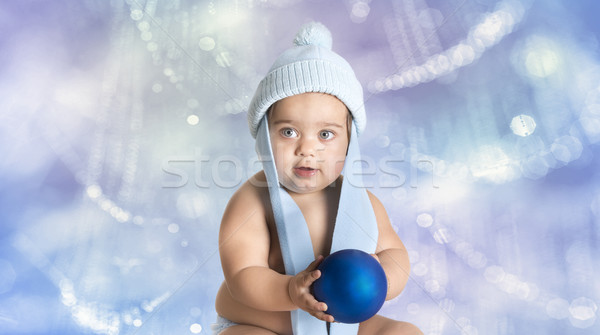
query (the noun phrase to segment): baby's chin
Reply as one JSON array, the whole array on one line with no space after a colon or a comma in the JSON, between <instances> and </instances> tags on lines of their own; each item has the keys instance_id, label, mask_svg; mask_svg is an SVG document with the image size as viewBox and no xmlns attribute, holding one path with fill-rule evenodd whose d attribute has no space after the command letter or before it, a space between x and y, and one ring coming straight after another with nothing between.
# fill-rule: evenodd
<instances>
[{"instance_id":1,"label":"baby's chin","mask_svg":"<svg viewBox=\"0 0 600 335\"><path fill-rule=\"evenodd\" d=\"M324 189L324 187L321 187L313 185L287 185L283 183L280 182L281 186L289 193L306 194L315 193L313 192L318 192Z\"/></svg>"},{"instance_id":2,"label":"baby's chin","mask_svg":"<svg viewBox=\"0 0 600 335\"><path fill-rule=\"evenodd\" d=\"M318 192L320 192L328 188L337 186L337 181L340 180L341 175L333 176L322 176L315 178L309 178L302 180L294 180L297 178L279 178L279 183L288 193L307 194Z\"/></svg>"}]
</instances>

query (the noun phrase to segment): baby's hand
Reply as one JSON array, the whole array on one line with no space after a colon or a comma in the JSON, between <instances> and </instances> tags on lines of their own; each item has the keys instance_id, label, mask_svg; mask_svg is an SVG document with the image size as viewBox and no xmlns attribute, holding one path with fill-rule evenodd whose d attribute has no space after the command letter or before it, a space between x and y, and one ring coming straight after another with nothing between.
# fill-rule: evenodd
<instances>
[{"instance_id":1,"label":"baby's hand","mask_svg":"<svg viewBox=\"0 0 600 335\"><path fill-rule=\"evenodd\" d=\"M315 317L323 321L332 322L334 321L333 316L326 314L327 306L324 302L318 302L310 292L310 287L314 281L318 279L321 275L320 271L316 269L323 259L323 256L320 255L317 259L310 264L305 270L299 273L291 279L288 287L289 295L293 303L300 308Z\"/></svg>"}]
</instances>

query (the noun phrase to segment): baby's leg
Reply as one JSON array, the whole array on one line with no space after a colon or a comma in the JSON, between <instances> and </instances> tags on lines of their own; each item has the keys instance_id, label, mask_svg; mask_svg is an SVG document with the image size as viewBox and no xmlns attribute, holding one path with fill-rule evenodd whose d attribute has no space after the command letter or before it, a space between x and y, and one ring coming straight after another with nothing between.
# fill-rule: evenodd
<instances>
[{"instance_id":1,"label":"baby's leg","mask_svg":"<svg viewBox=\"0 0 600 335\"><path fill-rule=\"evenodd\" d=\"M245 334L252 335L277 335L276 333L260 327L245 325L235 325L237 326L232 326L219 333L219 335L235 335L240 334L247 335Z\"/></svg>"},{"instance_id":2,"label":"baby's leg","mask_svg":"<svg viewBox=\"0 0 600 335\"><path fill-rule=\"evenodd\" d=\"M376 315L366 321L360 323L358 335L369 335L373 334L384 335L422 335L423 333L421 330L412 324L405 322L398 321L378 315Z\"/></svg>"}]
</instances>

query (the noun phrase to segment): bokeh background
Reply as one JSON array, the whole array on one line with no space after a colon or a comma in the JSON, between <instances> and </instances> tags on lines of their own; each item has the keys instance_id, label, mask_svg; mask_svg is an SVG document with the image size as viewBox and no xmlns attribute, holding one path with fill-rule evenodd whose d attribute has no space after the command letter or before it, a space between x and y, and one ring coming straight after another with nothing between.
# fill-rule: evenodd
<instances>
[{"instance_id":1,"label":"bokeh background","mask_svg":"<svg viewBox=\"0 0 600 335\"><path fill-rule=\"evenodd\" d=\"M300 25L311 20L321 21L332 30L334 49L348 59L364 86L369 122L361 141L368 185L385 205L393 223L410 252L412 275L404 293L384 306L382 314L418 325L427 334L599 334L600 272L600 109L599 2L591 0L414 0L394 1L242 0L202 1L178 0L4 0L0 4L0 334L210 334L216 292L222 280L217 241L220 218L229 197L242 182L259 169L244 113L256 86L278 54L289 46Z\"/></svg>"}]
</instances>

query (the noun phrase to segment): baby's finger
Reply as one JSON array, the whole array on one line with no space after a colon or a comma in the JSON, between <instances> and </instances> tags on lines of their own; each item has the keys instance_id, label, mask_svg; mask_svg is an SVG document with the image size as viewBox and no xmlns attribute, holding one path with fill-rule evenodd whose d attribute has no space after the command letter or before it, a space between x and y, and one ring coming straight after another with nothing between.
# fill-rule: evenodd
<instances>
[{"instance_id":1,"label":"baby's finger","mask_svg":"<svg viewBox=\"0 0 600 335\"><path fill-rule=\"evenodd\" d=\"M315 299L314 296L310 295L311 294L306 294L305 297L305 301L307 308L307 309L310 313L315 312L322 312L326 311L328 307L327 306L324 302L320 302Z\"/></svg>"},{"instance_id":2,"label":"baby's finger","mask_svg":"<svg viewBox=\"0 0 600 335\"><path fill-rule=\"evenodd\" d=\"M323 321L328 322L334 322L334 317L330 315L323 312L314 312L316 313L311 313L311 315Z\"/></svg>"},{"instance_id":3,"label":"baby's finger","mask_svg":"<svg viewBox=\"0 0 600 335\"><path fill-rule=\"evenodd\" d=\"M302 279L302 282L303 286L307 287L309 286L321 276L321 272L318 270L314 270L316 271L313 271L306 273Z\"/></svg>"},{"instance_id":4,"label":"baby's finger","mask_svg":"<svg viewBox=\"0 0 600 335\"><path fill-rule=\"evenodd\" d=\"M306 270L308 271L312 271L316 269L324 258L322 255L319 255L316 260L315 260L308 266Z\"/></svg>"}]
</instances>

